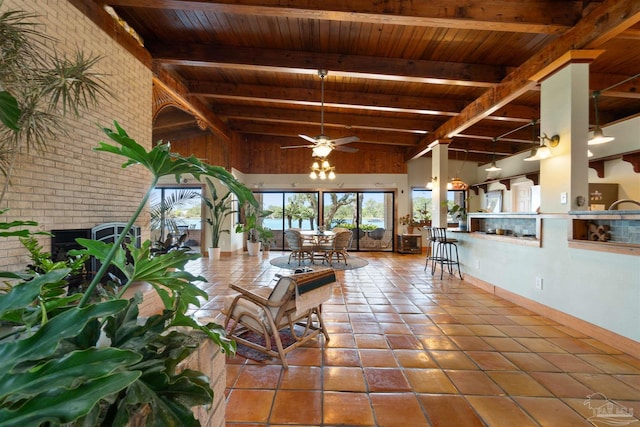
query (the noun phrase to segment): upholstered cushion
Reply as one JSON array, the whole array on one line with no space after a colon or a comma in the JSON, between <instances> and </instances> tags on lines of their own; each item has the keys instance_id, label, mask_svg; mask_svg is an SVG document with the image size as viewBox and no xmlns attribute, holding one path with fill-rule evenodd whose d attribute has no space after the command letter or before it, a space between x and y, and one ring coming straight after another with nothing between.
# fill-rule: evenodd
<instances>
[{"instance_id":1,"label":"upholstered cushion","mask_svg":"<svg viewBox=\"0 0 640 427\"><path fill-rule=\"evenodd\" d=\"M317 270L312 272L295 274L290 276L289 277L295 281L297 286L297 294L303 294L325 285L332 283L336 281L335 270L328 268L327 269Z\"/></svg>"}]
</instances>

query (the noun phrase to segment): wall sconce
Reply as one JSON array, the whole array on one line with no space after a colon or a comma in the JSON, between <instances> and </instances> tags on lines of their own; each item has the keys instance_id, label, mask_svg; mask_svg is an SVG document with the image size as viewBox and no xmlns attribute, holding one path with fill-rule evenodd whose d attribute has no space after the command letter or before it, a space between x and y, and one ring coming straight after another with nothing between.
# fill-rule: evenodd
<instances>
[{"instance_id":1,"label":"wall sconce","mask_svg":"<svg viewBox=\"0 0 640 427\"><path fill-rule=\"evenodd\" d=\"M554 135L549 137L545 134L539 137L541 144L537 151L537 154L540 159L543 159L551 157L551 152L550 148L554 148L558 146L560 139L559 135Z\"/></svg>"},{"instance_id":2,"label":"wall sconce","mask_svg":"<svg viewBox=\"0 0 640 427\"><path fill-rule=\"evenodd\" d=\"M552 156L551 149L556 147L559 145L560 139L559 135L554 135L549 137L545 134L538 137L540 140L540 145L532 149L530 156L524 159L526 161L536 161L548 158Z\"/></svg>"},{"instance_id":3,"label":"wall sconce","mask_svg":"<svg viewBox=\"0 0 640 427\"><path fill-rule=\"evenodd\" d=\"M459 178L451 178L453 179L447 183L447 190L466 190L469 186ZM426 188L432 190L435 185L439 182L437 177L432 177L430 182L426 183Z\"/></svg>"},{"instance_id":4,"label":"wall sconce","mask_svg":"<svg viewBox=\"0 0 640 427\"><path fill-rule=\"evenodd\" d=\"M437 183L437 177L431 177L431 181L430 181L426 184L426 188L431 190L432 189L433 189L435 183Z\"/></svg>"}]
</instances>

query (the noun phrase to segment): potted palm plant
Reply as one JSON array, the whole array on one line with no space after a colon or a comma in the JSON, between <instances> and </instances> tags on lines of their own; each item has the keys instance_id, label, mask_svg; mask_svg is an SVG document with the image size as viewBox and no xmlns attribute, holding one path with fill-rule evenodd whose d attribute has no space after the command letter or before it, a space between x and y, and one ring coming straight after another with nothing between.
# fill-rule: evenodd
<instances>
[{"instance_id":1,"label":"potted palm plant","mask_svg":"<svg viewBox=\"0 0 640 427\"><path fill-rule=\"evenodd\" d=\"M219 242L222 233L230 233L230 229L223 229L224 221L231 215L237 212L233 207L232 193L229 191L224 196L220 197L213 182L208 177L206 179L208 194L202 197L208 209L206 221L209 226L210 238L210 245L208 249L209 258L213 260L219 259L220 255L220 249Z\"/></svg>"}]
</instances>

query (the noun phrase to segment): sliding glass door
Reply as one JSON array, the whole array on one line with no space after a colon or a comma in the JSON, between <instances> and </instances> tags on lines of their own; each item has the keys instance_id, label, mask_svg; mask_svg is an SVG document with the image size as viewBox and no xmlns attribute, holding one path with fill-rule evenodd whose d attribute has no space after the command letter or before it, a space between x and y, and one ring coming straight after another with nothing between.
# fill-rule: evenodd
<instances>
[{"instance_id":1,"label":"sliding glass door","mask_svg":"<svg viewBox=\"0 0 640 427\"><path fill-rule=\"evenodd\" d=\"M304 230L310 230L317 229L319 216L318 205L318 192L256 192L255 194L257 199L260 203L262 209L271 212L267 217L263 219L262 225L271 229L274 235L274 239L270 246L273 249L280 250L289 249L284 238L284 230L290 228L298 228Z\"/></svg>"},{"instance_id":2,"label":"sliding glass door","mask_svg":"<svg viewBox=\"0 0 640 427\"><path fill-rule=\"evenodd\" d=\"M394 193L382 191L338 192L254 192L263 210L267 210L272 213L263 220L263 226L268 227L274 232L274 241L270 248L284 250L288 249L284 236L284 229L297 228L303 230L315 230L322 226L328 229L339 227L351 229L354 237L351 246L351 250L383 251L393 251L394 221Z\"/></svg>"},{"instance_id":3,"label":"sliding glass door","mask_svg":"<svg viewBox=\"0 0 640 427\"><path fill-rule=\"evenodd\" d=\"M329 229L337 227L342 227L351 229L353 233L352 250L362 250L393 251L394 221L393 209L394 203L394 192L324 192L323 197L323 214L324 225Z\"/></svg>"}]
</instances>

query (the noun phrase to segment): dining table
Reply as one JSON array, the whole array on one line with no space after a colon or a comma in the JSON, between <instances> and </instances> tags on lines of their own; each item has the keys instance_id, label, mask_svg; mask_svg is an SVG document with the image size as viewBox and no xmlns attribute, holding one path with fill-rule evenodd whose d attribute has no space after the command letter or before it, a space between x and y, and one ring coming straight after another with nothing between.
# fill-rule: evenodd
<instances>
[{"instance_id":1,"label":"dining table","mask_svg":"<svg viewBox=\"0 0 640 427\"><path fill-rule=\"evenodd\" d=\"M332 244L335 234L333 231L323 230L325 231L317 230L301 230L300 233L304 241L309 242L309 245L312 246L312 264L316 260L320 260L324 262L326 257L326 252L331 249Z\"/></svg>"}]
</instances>

